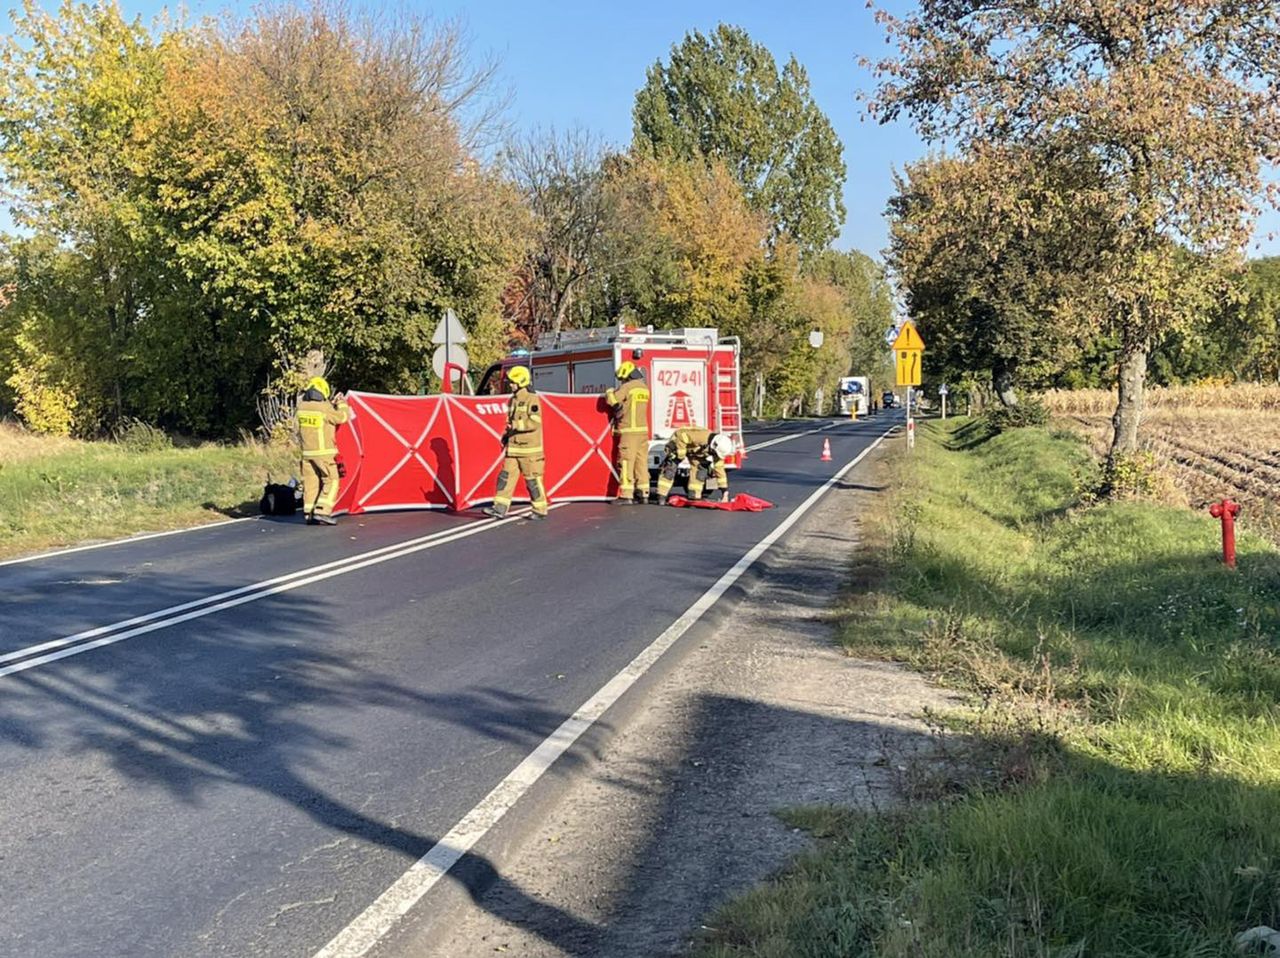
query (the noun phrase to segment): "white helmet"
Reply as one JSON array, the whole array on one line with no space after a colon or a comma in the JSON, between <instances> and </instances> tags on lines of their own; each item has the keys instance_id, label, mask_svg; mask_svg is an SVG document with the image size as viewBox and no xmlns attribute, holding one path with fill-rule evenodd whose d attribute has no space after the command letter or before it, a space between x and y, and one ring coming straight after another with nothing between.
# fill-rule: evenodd
<instances>
[{"instance_id":1,"label":"white helmet","mask_svg":"<svg viewBox=\"0 0 1280 958\"><path fill-rule=\"evenodd\" d=\"M718 434L711 440L711 450L718 459L723 460L728 458L734 453L734 444L732 438L725 434Z\"/></svg>"}]
</instances>

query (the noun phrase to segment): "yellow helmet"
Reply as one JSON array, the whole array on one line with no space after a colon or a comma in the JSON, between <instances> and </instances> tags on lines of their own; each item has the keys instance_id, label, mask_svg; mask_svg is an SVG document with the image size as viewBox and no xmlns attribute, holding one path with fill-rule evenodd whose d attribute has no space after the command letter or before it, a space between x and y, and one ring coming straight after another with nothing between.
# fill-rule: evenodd
<instances>
[{"instance_id":1,"label":"yellow helmet","mask_svg":"<svg viewBox=\"0 0 1280 958\"><path fill-rule=\"evenodd\" d=\"M331 396L331 389L326 379L322 377L317 376L311 378L307 384L307 390L315 389L321 393L326 400Z\"/></svg>"},{"instance_id":2,"label":"yellow helmet","mask_svg":"<svg viewBox=\"0 0 1280 958\"><path fill-rule=\"evenodd\" d=\"M635 364L630 361L624 361L617 367L616 374L618 380L623 381L627 380L635 370Z\"/></svg>"},{"instance_id":3,"label":"yellow helmet","mask_svg":"<svg viewBox=\"0 0 1280 958\"><path fill-rule=\"evenodd\" d=\"M508 381L519 388L527 387L531 381L531 375L529 369L524 366L514 366L508 370L507 375Z\"/></svg>"}]
</instances>

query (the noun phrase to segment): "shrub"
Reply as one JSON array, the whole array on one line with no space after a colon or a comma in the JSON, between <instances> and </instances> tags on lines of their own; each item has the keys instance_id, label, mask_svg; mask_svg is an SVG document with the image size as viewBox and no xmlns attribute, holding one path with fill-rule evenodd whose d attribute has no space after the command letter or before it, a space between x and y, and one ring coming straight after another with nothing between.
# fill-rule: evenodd
<instances>
[{"instance_id":1,"label":"shrub","mask_svg":"<svg viewBox=\"0 0 1280 958\"><path fill-rule=\"evenodd\" d=\"M1100 492L1103 496L1115 499L1136 499L1167 503L1185 503L1185 499L1180 499L1173 483L1152 452L1144 451L1131 454L1119 454L1103 469L1103 479Z\"/></svg>"},{"instance_id":2,"label":"shrub","mask_svg":"<svg viewBox=\"0 0 1280 958\"><path fill-rule=\"evenodd\" d=\"M47 435L63 437L69 436L75 423L78 401L73 391L65 385L52 381L44 362L38 359L34 362L20 364L5 382L15 391L15 412L32 431Z\"/></svg>"},{"instance_id":3,"label":"shrub","mask_svg":"<svg viewBox=\"0 0 1280 958\"><path fill-rule=\"evenodd\" d=\"M132 452L140 453L160 451L173 447L169 436L161 429L135 418L125 417L112 430L112 436L115 442Z\"/></svg>"},{"instance_id":4,"label":"shrub","mask_svg":"<svg viewBox=\"0 0 1280 958\"><path fill-rule=\"evenodd\" d=\"M983 418L989 426L997 431L1003 431L1008 429L1046 425L1049 419L1049 410L1040 400L1032 398L1022 400L1017 406L995 408L983 414Z\"/></svg>"}]
</instances>

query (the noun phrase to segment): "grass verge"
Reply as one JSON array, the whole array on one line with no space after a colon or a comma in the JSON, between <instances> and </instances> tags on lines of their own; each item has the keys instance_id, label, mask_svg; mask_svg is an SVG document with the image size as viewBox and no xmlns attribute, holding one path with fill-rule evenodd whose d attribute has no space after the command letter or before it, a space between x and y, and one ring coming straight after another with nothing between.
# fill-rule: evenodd
<instances>
[{"instance_id":1,"label":"grass verge","mask_svg":"<svg viewBox=\"0 0 1280 958\"><path fill-rule=\"evenodd\" d=\"M895 498L875 546L882 580L843 611L842 639L851 654L899 659L970 695L971 709L938 719L940 753L904 776L905 801L890 809L791 809L785 817L822 839L790 871L722 910L696 952L704 958L736 956L1152 957L1237 955L1232 936L1254 926L1280 923L1280 554L1261 537L1242 536L1238 574L1221 567L1216 524L1188 510L1136 501L1078 507L1076 490L1089 487L1096 467L1079 439L1036 428L990 435L964 420L923 426L915 457L895 463Z\"/></svg>"},{"instance_id":2,"label":"grass verge","mask_svg":"<svg viewBox=\"0 0 1280 958\"><path fill-rule=\"evenodd\" d=\"M113 442L44 441L8 428L0 433L0 557L10 557L54 547L201 524L233 516L255 514L267 472L279 479L296 471L292 452L252 444L199 446L138 451Z\"/></svg>"}]
</instances>

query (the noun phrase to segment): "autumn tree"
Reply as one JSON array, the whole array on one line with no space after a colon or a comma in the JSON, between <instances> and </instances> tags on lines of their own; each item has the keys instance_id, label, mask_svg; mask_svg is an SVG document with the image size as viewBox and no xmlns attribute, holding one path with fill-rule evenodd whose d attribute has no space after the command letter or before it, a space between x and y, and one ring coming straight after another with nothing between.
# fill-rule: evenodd
<instances>
[{"instance_id":1,"label":"autumn tree","mask_svg":"<svg viewBox=\"0 0 1280 958\"><path fill-rule=\"evenodd\" d=\"M55 272L46 280L28 275L14 307L18 324L11 334L22 342L5 377L20 405L65 406L84 427L91 428L104 417L126 413L130 374L126 357L133 332L157 279L157 258L146 204L138 196L147 165L145 129L155 114L167 51L179 41L176 32L163 29L154 36L138 20L128 21L114 4L91 6L66 1L54 15L30 0L11 15L16 29L0 45L0 177L19 228L42 239L20 256L26 264L43 263ZM62 315L35 309L39 300L75 309ZM57 251L60 244L74 251L77 263Z\"/></svg>"},{"instance_id":2,"label":"autumn tree","mask_svg":"<svg viewBox=\"0 0 1280 958\"><path fill-rule=\"evenodd\" d=\"M805 259L802 269L806 276L835 288L842 298L843 322L833 334L843 342L848 354L847 367L836 375L867 375L872 381L873 390L888 384L890 355L884 344L884 332L894 324L894 292L883 267L864 253L856 250L844 251L826 250Z\"/></svg>"},{"instance_id":3,"label":"autumn tree","mask_svg":"<svg viewBox=\"0 0 1280 958\"><path fill-rule=\"evenodd\" d=\"M673 160L661 161L644 153L618 158L611 166L608 186L616 212L610 235L610 276L605 294L610 315L631 315L658 326L714 326L729 334L740 334L751 312L746 298L748 268L763 257L767 220L750 209L738 184L723 165Z\"/></svg>"},{"instance_id":4,"label":"autumn tree","mask_svg":"<svg viewBox=\"0 0 1280 958\"><path fill-rule=\"evenodd\" d=\"M324 5L261 11L246 19L189 28L126 21L112 3L88 5L68 1L55 17L30 4L18 15L0 61L0 172L28 238L13 241L22 268L46 272L22 284L14 307L23 348L0 351L10 389L62 394L76 408L75 429L90 432L101 420L129 414L200 433L226 433L253 421L255 392L313 347L323 349L343 382L370 389L411 390L423 381L432 330L444 308L451 307L472 327L477 362L502 349L499 294L523 252L527 217L514 188L476 159L474 144L484 126L488 67L472 65L455 28L406 17L358 17Z\"/></svg>"},{"instance_id":5,"label":"autumn tree","mask_svg":"<svg viewBox=\"0 0 1280 958\"><path fill-rule=\"evenodd\" d=\"M952 144L965 153L989 145L1018 147L1091 172L1085 181L1086 202L1077 202L1076 190L1066 187L1060 200L1067 209L1086 209L1109 229L1094 256L1090 281L1105 298L1105 318L1120 343L1111 461L1136 449L1147 360L1152 343L1167 330L1187 324L1208 301L1220 261L1238 254L1247 240L1264 184L1263 171L1280 153L1280 8L1271 0L1248 0L1227 4L1202 0L1090 0L1078 3L953 0L925 0L905 18L878 12L897 51L875 65L881 82L870 107L882 122L908 116L927 141ZM1177 256L1183 247L1199 255L1188 261ZM1106 184L1103 196L1093 194L1098 181Z\"/></svg>"},{"instance_id":6,"label":"autumn tree","mask_svg":"<svg viewBox=\"0 0 1280 958\"><path fill-rule=\"evenodd\" d=\"M1059 202L1064 189L1081 190L1087 173L1053 164L1019 150L982 148L962 157L930 157L910 165L895 178L896 192L889 200L890 242L887 259L901 286L909 312L930 344L927 359L932 375L955 381L967 374L987 375L1003 405L1016 406L1019 382L1041 385L1049 370L1069 363L1083 332L1091 326L1096 304L1091 287L1083 279L1098 248L1099 233L1092 218Z\"/></svg>"},{"instance_id":7,"label":"autumn tree","mask_svg":"<svg viewBox=\"0 0 1280 958\"><path fill-rule=\"evenodd\" d=\"M532 216L532 239L514 289L519 292L507 306L513 315L526 316L525 331L534 336L544 328L558 332L565 324L574 305L586 298L580 295L586 285L599 276L609 263L609 246L606 241L613 211L613 193L605 187L605 148L589 132L579 129L558 133L553 130L510 141L503 153L503 169L521 194Z\"/></svg>"},{"instance_id":8,"label":"autumn tree","mask_svg":"<svg viewBox=\"0 0 1280 958\"><path fill-rule=\"evenodd\" d=\"M166 124L157 134L167 159L158 171L163 210L178 260L201 282L213 314L223 310L267 323L272 361L322 348L344 380L374 389L405 390L420 386L434 328L446 307L474 328L498 323L498 297L524 247L525 215L513 190L471 155L467 113L488 83L488 68L469 66L456 29L407 15L369 20L319 6L305 9L266 10L221 29L166 89Z\"/></svg>"},{"instance_id":9,"label":"autumn tree","mask_svg":"<svg viewBox=\"0 0 1280 958\"><path fill-rule=\"evenodd\" d=\"M723 163L741 186L752 207L768 216L774 236L786 232L805 250L825 249L838 233L846 214L841 195L846 175L841 144L825 114L814 101L805 69L793 56L779 69L771 52L738 27L721 24L709 35L694 30L672 50L667 63L657 62L647 72L645 85L637 92L633 113L635 144L660 156Z\"/></svg>"}]
</instances>

